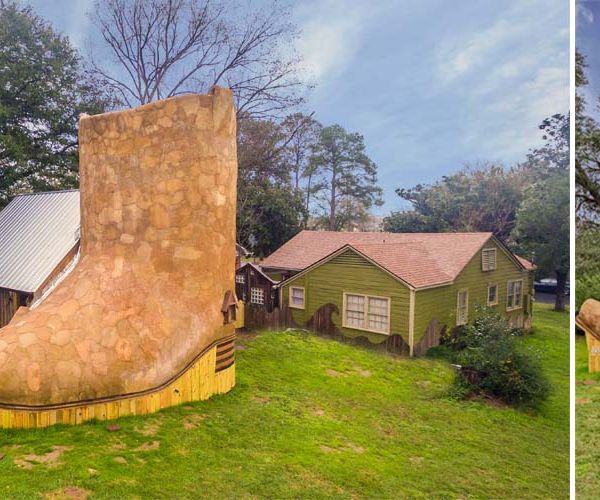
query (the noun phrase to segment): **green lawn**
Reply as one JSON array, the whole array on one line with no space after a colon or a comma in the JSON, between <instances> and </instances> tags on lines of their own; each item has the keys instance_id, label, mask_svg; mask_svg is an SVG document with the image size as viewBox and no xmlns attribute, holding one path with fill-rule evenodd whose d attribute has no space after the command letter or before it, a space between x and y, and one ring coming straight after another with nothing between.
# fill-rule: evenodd
<instances>
[{"instance_id":1,"label":"green lawn","mask_svg":"<svg viewBox=\"0 0 600 500\"><path fill-rule=\"evenodd\" d=\"M108 432L105 423L31 431L0 432L0 497L32 497L42 493L50 496L90 494L100 498L139 497L179 498L197 496L223 498L424 497L567 498L569 461L568 315L551 312L547 306L536 306L536 332L522 341L542 353L545 369L555 387L552 396L537 413L532 414L476 402L456 402L443 396L453 377L452 369L442 360L398 358L302 333L264 333L255 337L241 336L237 360L238 384L232 392L208 401L166 410L153 416L120 419L118 432ZM600 398L600 387L591 390Z\"/></svg>"},{"instance_id":2,"label":"green lawn","mask_svg":"<svg viewBox=\"0 0 600 500\"><path fill-rule=\"evenodd\" d=\"M576 481L577 498L598 498L600 490L600 373L589 374L587 364L587 349L584 337L578 335L576 339Z\"/></svg>"}]
</instances>

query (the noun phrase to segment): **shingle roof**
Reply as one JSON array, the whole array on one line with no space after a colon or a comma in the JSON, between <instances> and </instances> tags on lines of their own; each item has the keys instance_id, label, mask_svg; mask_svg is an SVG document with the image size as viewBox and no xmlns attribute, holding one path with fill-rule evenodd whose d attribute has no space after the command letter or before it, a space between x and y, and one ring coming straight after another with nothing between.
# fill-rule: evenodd
<instances>
[{"instance_id":1,"label":"shingle roof","mask_svg":"<svg viewBox=\"0 0 600 500\"><path fill-rule=\"evenodd\" d=\"M533 263L526 259L517 255L515 255L515 256L524 268L528 270L533 270L537 269L537 268Z\"/></svg>"},{"instance_id":2,"label":"shingle roof","mask_svg":"<svg viewBox=\"0 0 600 500\"><path fill-rule=\"evenodd\" d=\"M0 213L0 287L32 293L40 287L60 262L76 244L79 239L80 212L79 191L73 190L22 195L15 197Z\"/></svg>"},{"instance_id":3,"label":"shingle roof","mask_svg":"<svg viewBox=\"0 0 600 500\"><path fill-rule=\"evenodd\" d=\"M302 270L308 267L343 247L349 245L375 262L400 279L417 288L442 284L454 280L467 264L488 240L492 237L492 233L403 233L357 232L302 231L260 263L263 268Z\"/></svg>"}]
</instances>

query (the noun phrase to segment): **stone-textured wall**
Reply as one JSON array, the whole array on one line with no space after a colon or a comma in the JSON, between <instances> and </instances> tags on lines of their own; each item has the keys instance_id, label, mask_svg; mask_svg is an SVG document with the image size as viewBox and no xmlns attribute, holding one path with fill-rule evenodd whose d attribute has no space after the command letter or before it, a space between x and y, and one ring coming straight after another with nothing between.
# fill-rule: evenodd
<instances>
[{"instance_id":1,"label":"stone-textured wall","mask_svg":"<svg viewBox=\"0 0 600 500\"><path fill-rule=\"evenodd\" d=\"M215 87L210 95L192 95L168 99L130 110L80 118L81 200L82 204L81 259L77 267L42 304L0 330L0 404L46 405L121 395L154 388L180 372L206 345L233 332L233 325L224 325L221 307L226 290L233 290L235 259L235 209L237 172L235 114L230 91Z\"/></svg>"}]
</instances>

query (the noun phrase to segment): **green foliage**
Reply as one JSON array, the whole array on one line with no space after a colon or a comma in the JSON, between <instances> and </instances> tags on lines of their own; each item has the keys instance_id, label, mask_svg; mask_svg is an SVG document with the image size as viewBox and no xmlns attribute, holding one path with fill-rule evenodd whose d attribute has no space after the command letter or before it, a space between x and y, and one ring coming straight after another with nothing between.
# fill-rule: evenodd
<instances>
[{"instance_id":1,"label":"green foliage","mask_svg":"<svg viewBox=\"0 0 600 500\"><path fill-rule=\"evenodd\" d=\"M526 191L524 200L517 213L517 222L514 232L514 239L519 250L523 255L530 256L538 267L538 273L547 276L554 272L557 280L557 289L556 308L561 311L564 307L564 289L569 270L570 260L570 201L569 172L565 170L560 170L553 175L534 184Z\"/></svg>"},{"instance_id":2,"label":"green foliage","mask_svg":"<svg viewBox=\"0 0 600 500\"><path fill-rule=\"evenodd\" d=\"M594 298L600 301L600 229L594 228L590 228L579 231L576 240L576 309L578 310L584 301L589 298Z\"/></svg>"},{"instance_id":3,"label":"green foliage","mask_svg":"<svg viewBox=\"0 0 600 500\"><path fill-rule=\"evenodd\" d=\"M508 404L520 407L536 407L549 396L550 385L543 373L540 361L531 354L523 352L514 341L517 332L509 328L503 318L492 310L480 309L476 318L463 328L459 330L447 341L452 353L451 360L462 367L455 381L454 393L466 397L481 393L500 399Z\"/></svg>"},{"instance_id":4,"label":"green foliage","mask_svg":"<svg viewBox=\"0 0 600 500\"><path fill-rule=\"evenodd\" d=\"M0 207L7 203L10 197L19 192L60 189L78 186L77 137L78 114L85 112L91 114L103 111L110 101L103 93L101 84L88 78L83 70L80 58L67 39L55 33L50 26L29 8L20 8L16 3L8 2L0 7Z\"/></svg>"},{"instance_id":5,"label":"green foliage","mask_svg":"<svg viewBox=\"0 0 600 500\"><path fill-rule=\"evenodd\" d=\"M377 184L377 166L366 154L363 136L357 133L350 133L338 124L321 128L318 141L313 147L313 153L311 157L311 164L314 175L320 181L314 191L321 213L320 221L321 225L332 231L351 230L355 228L357 223L364 222L370 208L382 204L382 190Z\"/></svg>"},{"instance_id":6,"label":"green foliage","mask_svg":"<svg viewBox=\"0 0 600 500\"><path fill-rule=\"evenodd\" d=\"M264 332L254 338L240 333L237 340L244 348L236 352L237 385L231 392L205 401L168 409L154 415L118 419L119 432L107 432L107 422L42 430L0 431L0 453L7 454L0 462L0 489L3 498L40 498L62 488L75 487L90 491L90 498L189 498L201 496L235 498L568 498L569 489L569 316L537 304L535 314L537 334L514 339L527 347L544 347L542 361L555 389L548 400L533 414L474 401L458 402L442 396L452 383L453 370L445 360L399 358L297 332ZM29 454L46 453L58 445L68 447L55 468L38 462L28 471L13 462ZM597 431L597 411L588 415L588 443ZM597 458L592 462L598 470L598 448L587 447ZM578 390L599 393L597 387L578 386ZM159 447L146 451L139 448L155 441ZM116 457L125 457L127 464L116 463Z\"/></svg>"},{"instance_id":7,"label":"green foliage","mask_svg":"<svg viewBox=\"0 0 600 500\"><path fill-rule=\"evenodd\" d=\"M492 232L502 240L507 240L514 226L516 212L522 200L524 184L529 183L529 170L522 168L507 169L497 165L486 165L478 168L465 167L456 174L445 176L439 181L430 185L418 185L409 189L400 188L395 191L399 196L412 204L412 210L408 211L394 212L384 219L384 230L392 232L484 231Z\"/></svg>"},{"instance_id":8,"label":"green foliage","mask_svg":"<svg viewBox=\"0 0 600 500\"><path fill-rule=\"evenodd\" d=\"M256 256L261 257L270 254L290 239L301 230L305 217L305 211L302 195L287 186L280 186L266 182L259 184L243 185L238 188L238 197L244 197L243 212L238 209L238 240L250 245ZM239 220L246 215L246 221Z\"/></svg>"}]
</instances>

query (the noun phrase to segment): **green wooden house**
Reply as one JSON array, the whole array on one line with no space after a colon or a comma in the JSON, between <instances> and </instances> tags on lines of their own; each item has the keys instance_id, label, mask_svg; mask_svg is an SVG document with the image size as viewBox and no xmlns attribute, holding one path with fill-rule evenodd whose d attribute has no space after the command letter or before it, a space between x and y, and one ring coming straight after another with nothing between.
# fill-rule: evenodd
<instances>
[{"instance_id":1,"label":"green wooden house","mask_svg":"<svg viewBox=\"0 0 600 500\"><path fill-rule=\"evenodd\" d=\"M263 271L285 279L280 285L280 305L289 309L293 325L385 346L389 350L417 356L438 343L443 330L463 325L473 318L477 305L492 307L507 318L512 326L530 328L532 318L533 264L515 255L490 233L354 233L303 231L262 262Z\"/></svg>"}]
</instances>

